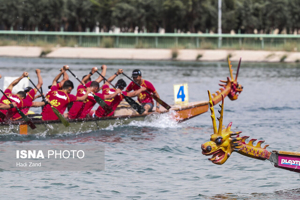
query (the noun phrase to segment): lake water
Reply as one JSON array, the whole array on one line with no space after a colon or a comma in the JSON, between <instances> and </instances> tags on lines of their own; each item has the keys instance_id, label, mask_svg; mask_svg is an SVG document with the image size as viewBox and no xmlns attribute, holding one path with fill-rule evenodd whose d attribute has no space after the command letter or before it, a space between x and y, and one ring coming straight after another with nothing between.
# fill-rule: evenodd
<instances>
[{"instance_id":1,"label":"lake water","mask_svg":"<svg viewBox=\"0 0 300 200\"><path fill-rule=\"evenodd\" d=\"M300 199L300 174L276 168L268 161L262 161L253 159L234 153L224 165L220 166L212 164L207 157L202 155L201 144L209 140L212 133L212 124L209 112L180 124L176 124L166 115L141 122L135 122L125 126L112 126L104 130L88 133L78 133L48 137L38 136L17 136L13 135L1 136L1 144L12 145L21 143L36 144L62 143L83 144L97 144L105 146L105 171L57 172L24 172L4 171L0 172L0 184L1 198L12 199L39 199L43 198L66 199L204 199ZM274 64L242 63L238 80L245 88L237 101L231 101L225 98L224 125L233 122L233 130L256 139L265 140L269 150L300 151L299 133L300 127L300 64ZM108 64L107 77L113 75L119 68L123 68L125 73L130 74L132 70L137 68L141 69L144 78L152 82L163 100L171 104L173 103L173 84L188 83L190 102L208 100L207 90L214 92L220 88L218 84L220 79L225 80L229 73L226 62L211 63L193 62L116 61L108 60L63 59L4 58L0 58L0 75L5 76L20 76L23 71L28 71L32 80L37 83L34 71L37 67L41 69L44 82L44 92L62 66L66 64L80 77L88 73L92 67ZM233 63L234 75L238 63ZM70 74L70 79L77 85L76 81ZM40 112L40 108L36 108L34 112ZM3 81L0 81L0 87L3 88Z\"/></svg>"}]
</instances>

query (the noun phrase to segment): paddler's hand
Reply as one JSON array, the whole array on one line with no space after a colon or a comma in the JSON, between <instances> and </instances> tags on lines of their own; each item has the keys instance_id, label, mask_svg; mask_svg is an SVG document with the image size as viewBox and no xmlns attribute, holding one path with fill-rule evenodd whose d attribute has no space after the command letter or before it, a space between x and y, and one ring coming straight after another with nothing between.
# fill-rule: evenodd
<instances>
[{"instance_id":1,"label":"paddler's hand","mask_svg":"<svg viewBox=\"0 0 300 200\"><path fill-rule=\"evenodd\" d=\"M118 69L117 74L119 75L123 73L123 69Z\"/></svg>"},{"instance_id":2,"label":"paddler's hand","mask_svg":"<svg viewBox=\"0 0 300 200\"><path fill-rule=\"evenodd\" d=\"M40 74L41 72L41 70L39 69L34 70L36 71L36 74Z\"/></svg>"},{"instance_id":3,"label":"paddler's hand","mask_svg":"<svg viewBox=\"0 0 300 200\"><path fill-rule=\"evenodd\" d=\"M141 87L142 92L147 90L147 88L143 87Z\"/></svg>"},{"instance_id":4,"label":"paddler's hand","mask_svg":"<svg viewBox=\"0 0 300 200\"><path fill-rule=\"evenodd\" d=\"M68 67L70 66L66 65L64 67L63 65L63 70L66 71L70 68Z\"/></svg>"},{"instance_id":5,"label":"paddler's hand","mask_svg":"<svg viewBox=\"0 0 300 200\"><path fill-rule=\"evenodd\" d=\"M122 89L121 91L118 87L118 89L116 89L116 93L121 94L122 93Z\"/></svg>"},{"instance_id":6,"label":"paddler's hand","mask_svg":"<svg viewBox=\"0 0 300 200\"><path fill-rule=\"evenodd\" d=\"M23 72L22 76L25 77L27 77L29 75L28 72Z\"/></svg>"},{"instance_id":7,"label":"paddler's hand","mask_svg":"<svg viewBox=\"0 0 300 200\"><path fill-rule=\"evenodd\" d=\"M88 93L92 92L92 88L88 87L86 89L87 93Z\"/></svg>"},{"instance_id":8,"label":"paddler's hand","mask_svg":"<svg viewBox=\"0 0 300 200\"><path fill-rule=\"evenodd\" d=\"M99 69L97 67L93 67L91 71L92 75L93 74Z\"/></svg>"},{"instance_id":9,"label":"paddler's hand","mask_svg":"<svg viewBox=\"0 0 300 200\"><path fill-rule=\"evenodd\" d=\"M51 105L49 101L47 101L49 100L45 98L41 101L45 103L45 105L50 104Z\"/></svg>"},{"instance_id":10,"label":"paddler's hand","mask_svg":"<svg viewBox=\"0 0 300 200\"><path fill-rule=\"evenodd\" d=\"M0 80L2 78L1 74L0 76Z\"/></svg>"},{"instance_id":11,"label":"paddler's hand","mask_svg":"<svg viewBox=\"0 0 300 200\"><path fill-rule=\"evenodd\" d=\"M101 67L102 71L103 69L107 69L107 66L106 65L102 65Z\"/></svg>"}]
</instances>

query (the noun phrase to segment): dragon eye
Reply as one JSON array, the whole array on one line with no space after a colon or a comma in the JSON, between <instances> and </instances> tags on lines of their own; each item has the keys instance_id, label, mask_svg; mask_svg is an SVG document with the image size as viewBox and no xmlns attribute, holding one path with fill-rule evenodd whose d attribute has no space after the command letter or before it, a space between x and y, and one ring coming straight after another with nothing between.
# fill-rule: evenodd
<instances>
[{"instance_id":1,"label":"dragon eye","mask_svg":"<svg viewBox=\"0 0 300 200\"><path fill-rule=\"evenodd\" d=\"M218 137L215 141L216 144L219 145L222 143L223 138L222 137Z\"/></svg>"}]
</instances>

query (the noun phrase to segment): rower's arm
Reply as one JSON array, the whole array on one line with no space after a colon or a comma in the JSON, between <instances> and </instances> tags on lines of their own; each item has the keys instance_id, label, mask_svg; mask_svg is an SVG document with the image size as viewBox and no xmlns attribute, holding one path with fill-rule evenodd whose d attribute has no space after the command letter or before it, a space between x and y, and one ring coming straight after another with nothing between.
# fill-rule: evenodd
<instances>
[{"instance_id":1,"label":"rower's arm","mask_svg":"<svg viewBox=\"0 0 300 200\"><path fill-rule=\"evenodd\" d=\"M112 99L113 98L122 92L120 89L117 89L115 93L107 95L104 95L104 98L107 99Z\"/></svg>"},{"instance_id":2,"label":"rower's arm","mask_svg":"<svg viewBox=\"0 0 300 200\"><path fill-rule=\"evenodd\" d=\"M108 80L106 81L111 82L119 75L123 73L123 70L122 69L118 69L118 71L113 75L109 78L108 79Z\"/></svg>"},{"instance_id":3,"label":"rower's arm","mask_svg":"<svg viewBox=\"0 0 300 200\"><path fill-rule=\"evenodd\" d=\"M67 72L65 71L67 70L64 70L63 77L63 79L60 83L60 87L62 87L65 81L69 80L69 77Z\"/></svg>"},{"instance_id":4,"label":"rower's arm","mask_svg":"<svg viewBox=\"0 0 300 200\"><path fill-rule=\"evenodd\" d=\"M40 69L36 69L36 72L38 80L37 88L40 89L42 87L43 83L43 81L41 75L41 70Z\"/></svg>"},{"instance_id":5,"label":"rower's arm","mask_svg":"<svg viewBox=\"0 0 300 200\"><path fill-rule=\"evenodd\" d=\"M36 95L35 97L33 98L33 102L35 99L42 97L42 95L41 94ZM44 95L44 94L43 95Z\"/></svg>"},{"instance_id":6,"label":"rower's arm","mask_svg":"<svg viewBox=\"0 0 300 200\"><path fill-rule=\"evenodd\" d=\"M98 70L97 67L93 67L90 73L83 78L80 84L81 86L83 82L84 85L97 70Z\"/></svg>"},{"instance_id":7,"label":"rower's arm","mask_svg":"<svg viewBox=\"0 0 300 200\"><path fill-rule=\"evenodd\" d=\"M20 77L16 79L9 85L7 89L10 89L12 92L13 87L18 84L21 80L23 78L28 76L28 73L27 72L23 72L23 73Z\"/></svg>"},{"instance_id":8,"label":"rower's arm","mask_svg":"<svg viewBox=\"0 0 300 200\"><path fill-rule=\"evenodd\" d=\"M3 110L7 110L11 108L10 105L8 105L0 103L0 109Z\"/></svg>"},{"instance_id":9,"label":"rower's arm","mask_svg":"<svg viewBox=\"0 0 300 200\"><path fill-rule=\"evenodd\" d=\"M134 97L138 95L142 92L146 90L146 88L144 87L139 88L141 89L128 93L127 94L128 97Z\"/></svg>"},{"instance_id":10,"label":"rower's arm","mask_svg":"<svg viewBox=\"0 0 300 200\"><path fill-rule=\"evenodd\" d=\"M103 65L101 66L102 72L101 74L104 78L106 74L107 66L106 65ZM103 79L100 75L95 81L99 83L103 80Z\"/></svg>"},{"instance_id":11,"label":"rower's arm","mask_svg":"<svg viewBox=\"0 0 300 200\"><path fill-rule=\"evenodd\" d=\"M40 107L45 105L45 102L32 102L32 107Z\"/></svg>"},{"instance_id":12,"label":"rower's arm","mask_svg":"<svg viewBox=\"0 0 300 200\"><path fill-rule=\"evenodd\" d=\"M58 81L62 74L64 74L65 70L62 68L60 72L54 79L52 83L52 85L57 85L57 81Z\"/></svg>"},{"instance_id":13,"label":"rower's arm","mask_svg":"<svg viewBox=\"0 0 300 200\"><path fill-rule=\"evenodd\" d=\"M81 97L77 97L76 101L85 101L87 99L88 95L91 91L91 88L88 87L86 90L88 91L82 96Z\"/></svg>"}]
</instances>

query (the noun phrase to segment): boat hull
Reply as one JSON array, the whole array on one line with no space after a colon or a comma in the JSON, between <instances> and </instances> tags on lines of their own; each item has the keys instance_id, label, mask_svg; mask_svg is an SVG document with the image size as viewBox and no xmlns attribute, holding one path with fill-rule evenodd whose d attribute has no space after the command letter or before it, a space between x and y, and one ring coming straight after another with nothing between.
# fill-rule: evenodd
<instances>
[{"instance_id":1,"label":"boat hull","mask_svg":"<svg viewBox=\"0 0 300 200\"><path fill-rule=\"evenodd\" d=\"M88 132L100 130L112 126L117 126L124 125L128 124L133 121L143 121L147 116L155 115L170 114L173 119L178 122L182 122L197 116L208 111L208 104L207 100L202 102L196 102L190 103L186 105L176 105L172 107L169 112L165 108L161 108L160 113L153 112L146 115L130 114L129 116L127 112L123 112L127 114L122 115L122 111L118 111L118 116L99 118L91 118L75 120L70 120L70 126L66 127L59 121L43 121L39 119L37 120L33 118L33 121L36 126L36 129L31 129L28 125L21 121L14 121L9 124L5 123L0 123L0 134L10 134L33 135L47 135L68 134L72 134Z\"/></svg>"}]
</instances>

